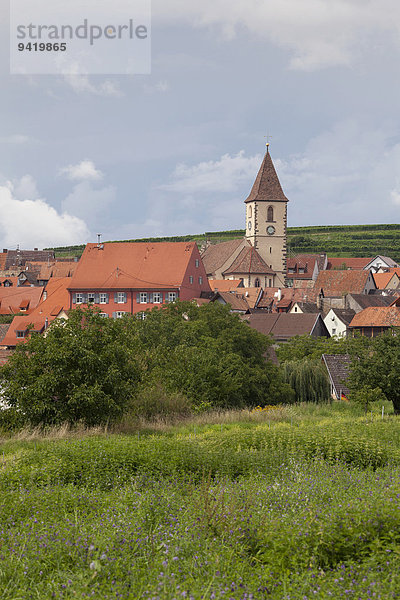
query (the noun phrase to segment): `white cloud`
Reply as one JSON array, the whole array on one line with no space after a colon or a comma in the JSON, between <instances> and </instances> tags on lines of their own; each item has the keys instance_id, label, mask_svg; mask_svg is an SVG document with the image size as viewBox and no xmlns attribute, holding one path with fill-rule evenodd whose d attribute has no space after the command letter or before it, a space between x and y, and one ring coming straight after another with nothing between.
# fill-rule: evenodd
<instances>
[{"instance_id":1,"label":"white cloud","mask_svg":"<svg viewBox=\"0 0 400 600\"><path fill-rule=\"evenodd\" d=\"M398 178L400 170L400 144L392 140L393 129L389 126L378 130L372 130L364 123L356 119L349 119L337 124L329 130L311 140L302 154L295 155L286 161L274 160L287 196L291 201L289 205L289 225L372 223L398 222L400 215L393 215L393 205L400 205L400 188Z\"/></svg>"},{"instance_id":2,"label":"white cloud","mask_svg":"<svg viewBox=\"0 0 400 600\"><path fill-rule=\"evenodd\" d=\"M83 219L89 223L91 229L101 224L101 218L110 206L116 203L116 191L114 187L108 187L97 189L93 188L92 183L88 181L83 181L75 186L73 190L62 203L62 209L69 214L73 214Z\"/></svg>"},{"instance_id":3,"label":"white cloud","mask_svg":"<svg viewBox=\"0 0 400 600\"><path fill-rule=\"evenodd\" d=\"M25 175L19 180L13 183L11 187L15 198L19 200L34 200L39 197L39 193L37 189L36 182L33 177L29 175Z\"/></svg>"},{"instance_id":4,"label":"white cloud","mask_svg":"<svg viewBox=\"0 0 400 600\"><path fill-rule=\"evenodd\" d=\"M61 169L60 170L60 174L66 175L69 179L73 181L92 180L100 180L103 178L103 174L100 170L96 169L94 162L90 160L84 160L79 163L75 165L70 165Z\"/></svg>"},{"instance_id":5,"label":"white cloud","mask_svg":"<svg viewBox=\"0 0 400 600\"><path fill-rule=\"evenodd\" d=\"M71 75L63 75L64 80L73 90L76 94L90 94L107 97L122 97L123 94L119 87L115 82L108 80L103 81L96 85L91 81L87 75L75 74Z\"/></svg>"},{"instance_id":6,"label":"white cloud","mask_svg":"<svg viewBox=\"0 0 400 600\"><path fill-rule=\"evenodd\" d=\"M28 136L19 134L13 134L15 135L4 136L0 137L0 143L3 144L7 144L22 145L27 143L31 140Z\"/></svg>"},{"instance_id":7,"label":"white cloud","mask_svg":"<svg viewBox=\"0 0 400 600\"><path fill-rule=\"evenodd\" d=\"M236 192L239 186L244 183L250 182L253 177L254 179L262 160L261 155L246 157L244 151L240 151L239 153L233 156L227 154L223 156L218 160L199 163L198 165L190 166L183 164L178 165L172 175L169 183L160 186L161 189L171 192L176 192L186 194L213 193L218 193Z\"/></svg>"},{"instance_id":8,"label":"white cloud","mask_svg":"<svg viewBox=\"0 0 400 600\"><path fill-rule=\"evenodd\" d=\"M155 17L167 22L183 21L199 27L218 28L225 39L231 39L244 29L260 38L269 40L278 46L288 48L291 52L291 67L298 69L309 70L336 65L347 65L353 63L376 36L385 36L385 43L390 41L397 45L400 26L400 5L397 0L237 0L202 0L202 2L183 2L179 0L166 0L154 4L153 12Z\"/></svg>"},{"instance_id":9,"label":"white cloud","mask_svg":"<svg viewBox=\"0 0 400 600\"><path fill-rule=\"evenodd\" d=\"M90 235L85 223L80 219L65 212L60 214L43 199L29 200L20 200L15 197L12 186L0 186L0 240L3 247L14 247L18 244L26 248L76 244L85 242Z\"/></svg>"}]
</instances>

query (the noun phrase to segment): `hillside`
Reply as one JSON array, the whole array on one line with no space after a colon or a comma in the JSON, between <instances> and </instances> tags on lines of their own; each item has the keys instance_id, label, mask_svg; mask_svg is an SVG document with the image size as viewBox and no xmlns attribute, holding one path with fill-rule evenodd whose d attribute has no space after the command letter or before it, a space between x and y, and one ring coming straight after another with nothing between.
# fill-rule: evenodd
<instances>
[{"instance_id":1,"label":"hillside","mask_svg":"<svg viewBox=\"0 0 400 600\"><path fill-rule=\"evenodd\" d=\"M400 224L378 224L376 225L327 226L293 227L288 229L288 246L290 254L327 252L329 256L375 256L379 254L389 256L400 263ZM208 240L215 244L244 236L245 230L233 230L231 231L209 232L196 235L125 240L130 242L195 241L201 246ZM58 248L54 248L57 257L74 256L79 256L83 253L84 245Z\"/></svg>"}]
</instances>

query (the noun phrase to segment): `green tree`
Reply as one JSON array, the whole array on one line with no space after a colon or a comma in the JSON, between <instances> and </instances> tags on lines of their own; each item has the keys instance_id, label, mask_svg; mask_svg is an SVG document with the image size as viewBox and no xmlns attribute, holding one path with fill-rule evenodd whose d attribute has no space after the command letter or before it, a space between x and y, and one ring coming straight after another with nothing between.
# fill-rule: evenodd
<instances>
[{"instance_id":1,"label":"green tree","mask_svg":"<svg viewBox=\"0 0 400 600\"><path fill-rule=\"evenodd\" d=\"M313 402L318 403L327 402L331 400L330 391L330 385L325 368L319 360L313 361L308 359L304 359L299 361L288 361L283 364L283 375L284 379L292 388L295 392L296 402Z\"/></svg>"},{"instance_id":2,"label":"green tree","mask_svg":"<svg viewBox=\"0 0 400 600\"><path fill-rule=\"evenodd\" d=\"M54 321L45 336L33 334L27 343L18 345L9 361L0 371L3 400L25 420L34 425L82 422L90 426L112 421L120 417L134 396L140 377L140 369L136 357L127 345L121 322L102 318L96 311L79 309L71 312L68 321Z\"/></svg>"},{"instance_id":3,"label":"green tree","mask_svg":"<svg viewBox=\"0 0 400 600\"><path fill-rule=\"evenodd\" d=\"M395 414L400 414L400 330L393 330L371 340L368 348L365 352L361 353L353 351L353 361L350 376L350 383L352 394L355 394L364 388L380 390L388 400L392 402Z\"/></svg>"},{"instance_id":4,"label":"green tree","mask_svg":"<svg viewBox=\"0 0 400 600\"><path fill-rule=\"evenodd\" d=\"M166 307L162 310L155 309L147 314L144 321L126 321L133 337L137 338L136 346L142 348L146 363L146 376L143 385L154 385L154 380L161 382L171 393L183 393L192 403L195 408L212 407L236 407L253 406L266 403L270 404L293 400L293 393L290 387L283 382L278 368L264 357L273 340L252 329L236 315L230 313L228 307L215 303L198 307L192 302L177 302Z\"/></svg>"},{"instance_id":5,"label":"green tree","mask_svg":"<svg viewBox=\"0 0 400 600\"><path fill-rule=\"evenodd\" d=\"M363 354L370 345L370 339L365 337L360 336L341 338L313 338L308 335L294 337L285 344L281 344L277 350L278 357L281 363L288 361L299 360L306 358L312 360L321 359L323 354L344 354L359 355Z\"/></svg>"}]
</instances>

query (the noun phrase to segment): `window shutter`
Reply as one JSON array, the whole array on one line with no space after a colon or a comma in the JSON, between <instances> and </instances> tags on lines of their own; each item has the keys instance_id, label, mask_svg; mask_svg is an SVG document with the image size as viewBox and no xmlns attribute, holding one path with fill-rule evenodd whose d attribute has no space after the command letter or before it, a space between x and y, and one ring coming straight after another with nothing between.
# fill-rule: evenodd
<instances>
[{"instance_id":1,"label":"window shutter","mask_svg":"<svg viewBox=\"0 0 400 600\"><path fill-rule=\"evenodd\" d=\"M124 303L127 303L127 293L124 293Z\"/></svg>"},{"instance_id":2,"label":"window shutter","mask_svg":"<svg viewBox=\"0 0 400 600\"><path fill-rule=\"evenodd\" d=\"M116 291L114 294L114 303L117 303L118 301L118 295Z\"/></svg>"},{"instance_id":3,"label":"window shutter","mask_svg":"<svg viewBox=\"0 0 400 600\"><path fill-rule=\"evenodd\" d=\"M149 296L149 303L153 303L153 293L150 293Z\"/></svg>"},{"instance_id":4,"label":"window shutter","mask_svg":"<svg viewBox=\"0 0 400 600\"><path fill-rule=\"evenodd\" d=\"M169 303L168 295L167 291L165 294L165 298L164 303Z\"/></svg>"},{"instance_id":5,"label":"window shutter","mask_svg":"<svg viewBox=\"0 0 400 600\"><path fill-rule=\"evenodd\" d=\"M109 295L107 292L106 297L106 303L109 304Z\"/></svg>"},{"instance_id":6,"label":"window shutter","mask_svg":"<svg viewBox=\"0 0 400 600\"><path fill-rule=\"evenodd\" d=\"M95 303L98 304L100 303L100 297L99 293L95 293Z\"/></svg>"},{"instance_id":7,"label":"window shutter","mask_svg":"<svg viewBox=\"0 0 400 600\"><path fill-rule=\"evenodd\" d=\"M73 293L72 298L73 305L74 304L76 304L76 293Z\"/></svg>"},{"instance_id":8,"label":"window shutter","mask_svg":"<svg viewBox=\"0 0 400 600\"><path fill-rule=\"evenodd\" d=\"M112 318L115 319L117 318L117 313L115 312L112 313Z\"/></svg>"},{"instance_id":9,"label":"window shutter","mask_svg":"<svg viewBox=\"0 0 400 600\"><path fill-rule=\"evenodd\" d=\"M140 301L140 293L137 293L136 301L139 305Z\"/></svg>"}]
</instances>

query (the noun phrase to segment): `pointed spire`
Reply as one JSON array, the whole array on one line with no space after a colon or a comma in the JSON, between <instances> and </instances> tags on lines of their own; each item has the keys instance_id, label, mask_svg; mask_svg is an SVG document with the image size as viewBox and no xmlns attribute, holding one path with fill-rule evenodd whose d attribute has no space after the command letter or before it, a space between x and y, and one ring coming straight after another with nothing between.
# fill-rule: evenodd
<instances>
[{"instance_id":1,"label":"pointed spire","mask_svg":"<svg viewBox=\"0 0 400 600\"><path fill-rule=\"evenodd\" d=\"M272 202L280 201L285 202L289 202L283 191L273 163L269 151L269 144L267 144L267 151L250 194L245 202L259 201Z\"/></svg>"}]
</instances>

